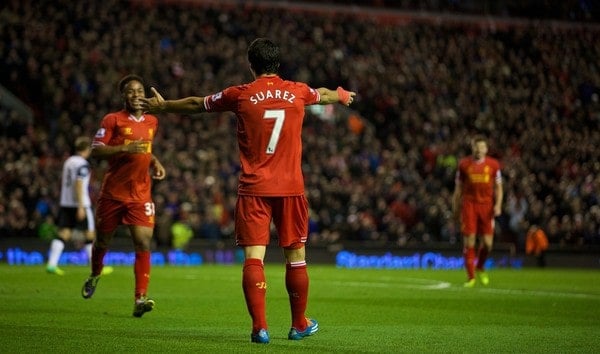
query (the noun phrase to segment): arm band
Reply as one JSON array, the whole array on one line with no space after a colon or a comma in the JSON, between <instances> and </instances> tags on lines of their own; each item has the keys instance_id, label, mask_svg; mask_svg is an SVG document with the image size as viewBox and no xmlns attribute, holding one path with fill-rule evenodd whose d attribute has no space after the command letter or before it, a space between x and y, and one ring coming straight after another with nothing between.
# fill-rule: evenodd
<instances>
[{"instance_id":1,"label":"arm band","mask_svg":"<svg viewBox=\"0 0 600 354\"><path fill-rule=\"evenodd\" d=\"M337 87L338 98L339 102L345 105L348 105L350 101L350 93L351 92L347 91L340 86Z\"/></svg>"}]
</instances>

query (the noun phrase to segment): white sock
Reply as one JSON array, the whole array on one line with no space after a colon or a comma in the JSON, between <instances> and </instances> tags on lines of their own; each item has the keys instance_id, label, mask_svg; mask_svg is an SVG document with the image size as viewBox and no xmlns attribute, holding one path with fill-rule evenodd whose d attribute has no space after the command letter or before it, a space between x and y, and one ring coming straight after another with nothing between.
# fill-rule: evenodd
<instances>
[{"instance_id":1,"label":"white sock","mask_svg":"<svg viewBox=\"0 0 600 354\"><path fill-rule=\"evenodd\" d=\"M92 251L93 243L86 243L84 247L86 253L88 257L89 264L91 264L92 255Z\"/></svg>"},{"instance_id":2,"label":"white sock","mask_svg":"<svg viewBox=\"0 0 600 354\"><path fill-rule=\"evenodd\" d=\"M63 241L60 239L54 239L51 243L48 260L48 262L47 266L50 267L56 267L61 256L65 246Z\"/></svg>"}]
</instances>

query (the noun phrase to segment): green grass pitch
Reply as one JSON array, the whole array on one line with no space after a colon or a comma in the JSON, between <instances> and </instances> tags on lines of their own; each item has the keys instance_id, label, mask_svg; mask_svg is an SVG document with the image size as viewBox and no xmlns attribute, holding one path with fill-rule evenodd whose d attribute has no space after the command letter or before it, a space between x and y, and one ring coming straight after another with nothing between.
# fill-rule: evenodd
<instances>
[{"instance_id":1,"label":"green grass pitch","mask_svg":"<svg viewBox=\"0 0 600 354\"><path fill-rule=\"evenodd\" d=\"M271 344L263 345L249 343L250 319L245 306L241 289L241 266L204 265L196 267L154 266L149 292L156 302L155 309L140 319L132 317L133 295L133 270L130 266L115 267L115 272L102 278L92 300L81 299L80 288L88 273L88 267L68 266L64 277L46 274L41 266L9 266L3 263L0 267L0 353L251 353L255 352L298 353L600 353L600 272L595 270L539 269L499 269L490 271L490 286L465 289L461 286L465 276L463 271L343 269L322 265L309 265L310 295L307 314L319 320L320 332L299 342L286 340L290 324L289 307L283 281L284 265L268 264L266 270L268 284L267 311Z\"/></svg>"}]
</instances>

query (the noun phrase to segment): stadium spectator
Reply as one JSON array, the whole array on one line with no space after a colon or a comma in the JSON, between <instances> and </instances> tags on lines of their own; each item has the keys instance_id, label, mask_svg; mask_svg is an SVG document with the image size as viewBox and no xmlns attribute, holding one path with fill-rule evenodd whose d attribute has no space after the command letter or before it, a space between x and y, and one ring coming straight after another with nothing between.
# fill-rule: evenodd
<instances>
[{"instance_id":1,"label":"stadium spectator","mask_svg":"<svg viewBox=\"0 0 600 354\"><path fill-rule=\"evenodd\" d=\"M278 73L281 61L279 46L267 38L259 38L252 41L247 50L247 58L254 80L247 84L229 87L215 94L203 97L192 96L176 100L165 100L153 88L154 98L143 100L150 112L171 112L185 114L229 111L234 112L237 118L237 138L242 169L239 179L238 197L235 212L235 228L236 244L244 249L244 258L242 286L248 310L252 319L251 341L257 343L270 343L266 314L266 294L267 284L263 264L267 246L270 242L270 227L273 222L278 234L278 244L283 250L286 264L285 279L291 309L292 321L288 339L298 340L318 332L317 320L306 318L305 313L307 304L309 280L305 256L305 245L308 235L308 208L302 171L302 130L305 106L317 104L326 105L338 102L349 106L356 94L339 87L335 91L324 88L314 89L303 83L282 80Z\"/></svg>"},{"instance_id":2,"label":"stadium spectator","mask_svg":"<svg viewBox=\"0 0 600 354\"><path fill-rule=\"evenodd\" d=\"M518 238L521 238L528 232L525 223L525 219L529 209L528 203L525 197L517 191L508 191L506 200L505 211L508 215L508 231L507 229L508 236L507 241L516 245L519 244L525 244Z\"/></svg>"},{"instance_id":3,"label":"stadium spectator","mask_svg":"<svg viewBox=\"0 0 600 354\"><path fill-rule=\"evenodd\" d=\"M153 153L153 142L158 126L158 120L155 116L142 112L141 99L145 97L145 90L142 78L135 75L127 75L120 80L118 86L124 106L122 110L105 115L93 139L91 157L108 160L108 169L104 176L96 211L96 216L98 232L92 250L91 273L82 287L82 296L86 299L92 298L104 267L104 257L108 250L119 225L126 225L130 231L135 250L134 273L135 279L133 316L140 317L153 309L155 302L147 296L151 265L151 243L155 221L155 208L151 194L151 179L163 180L166 174L165 169Z\"/></svg>"},{"instance_id":4,"label":"stadium spectator","mask_svg":"<svg viewBox=\"0 0 600 354\"><path fill-rule=\"evenodd\" d=\"M525 249L527 255L532 255L536 257L538 267L546 267L546 260L545 255L548 248L548 239L543 229L538 226L537 222L532 222L527 232L526 237L526 245Z\"/></svg>"}]
</instances>

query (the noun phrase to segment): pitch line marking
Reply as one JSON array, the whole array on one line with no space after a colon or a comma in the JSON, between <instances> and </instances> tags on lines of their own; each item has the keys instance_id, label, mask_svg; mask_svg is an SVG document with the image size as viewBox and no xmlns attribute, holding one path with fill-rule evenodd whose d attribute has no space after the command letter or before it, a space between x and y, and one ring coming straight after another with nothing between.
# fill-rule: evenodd
<instances>
[{"instance_id":1,"label":"pitch line marking","mask_svg":"<svg viewBox=\"0 0 600 354\"><path fill-rule=\"evenodd\" d=\"M345 281L335 281L331 283L333 284L343 286L361 287L384 288L390 288L394 287L399 288L403 288L427 290L437 290L449 288L451 287L451 284L448 282L433 280L412 278L403 278L399 280L404 280L407 282L376 282L370 281L366 282L352 281L347 282Z\"/></svg>"}]
</instances>

